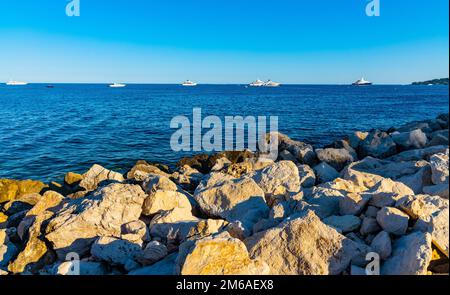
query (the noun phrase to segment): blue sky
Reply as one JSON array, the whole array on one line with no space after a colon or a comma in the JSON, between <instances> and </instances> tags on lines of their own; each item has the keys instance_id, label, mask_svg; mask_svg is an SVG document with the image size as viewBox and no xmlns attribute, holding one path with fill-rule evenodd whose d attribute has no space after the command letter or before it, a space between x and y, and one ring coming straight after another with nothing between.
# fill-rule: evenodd
<instances>
[{"instance_id":1,"label":"blue sky","mask_svg":"<svg viewBox=\"0 0 450 295\"><path fill-rule=\"evenodd\" d=\"M81 17L67 17L64 9L69 0L26 0L16 1L0 0L0 82L12 79L33 82L109 82L118 81L140 83L176 83L188 79L203 83L247 83L257 78L277 80L283 83L349 83L363 76L377 83L403 83L434 78L448 77L449 52L448 43L448 0L380 0L381 12L380 17L367 17L364 9L369 0L226 0L194 0L190 1L166 0L81 0Z\"/></svg>"}]
</instances>

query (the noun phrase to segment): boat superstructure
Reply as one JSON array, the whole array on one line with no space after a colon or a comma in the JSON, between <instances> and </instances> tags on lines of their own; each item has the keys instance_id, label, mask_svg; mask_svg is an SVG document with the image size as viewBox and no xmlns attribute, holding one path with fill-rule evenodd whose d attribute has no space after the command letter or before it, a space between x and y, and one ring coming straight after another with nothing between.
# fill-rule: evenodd
<instances>
[{"instance_id":1,"label":"boat superstructure","mask_svg":"<svg viewBox=\"0 0 450 295\"><path fill-rule=\"evenodd\" d=\"M186 81L182 83L182 86L190 87L195 86L197 86L197 83L193 82L189 80L186 80Z\"/></svg>"},{"instance_id":2,"label":"boat superstructure","mask_svg":"<svg viewBox=\"0 0 450 295\"><path fill-rule=\"evenodd\" d=\"M15 81L11 81L13 80L9 81L6 84L6 85L11 86L23 86L28 84L27 82Z\"/></svg>"},{"instance_id":3,"label":"boat superstructure","mask_svg":"<svg viewBox=\"0 0 450 295\"><path fill-rule=\"evenodd\" d=\"M108 86L111 88L121 88L126 87L126 84L120 83L114 83Z\"/></svg>"},{"instance_id":4,"label":"boat superstructure","mask_svg":"<svg viewBox=\"0 0 450 295\"><path fill-rule=\"evenodd\" d=\"M352 85L357 86L365 86L372 85L372 82L368 81L363 78L360 78L362 79L355 81L357 82L352 83Z\"/></svg>"}]
</instances>

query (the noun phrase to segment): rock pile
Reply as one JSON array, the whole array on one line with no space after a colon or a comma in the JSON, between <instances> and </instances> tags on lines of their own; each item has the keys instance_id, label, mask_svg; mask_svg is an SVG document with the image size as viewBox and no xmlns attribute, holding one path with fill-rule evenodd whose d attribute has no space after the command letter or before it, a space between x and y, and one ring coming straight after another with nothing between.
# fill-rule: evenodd
<instances>
[{"instance_id":1,"label":"rock pile","mask_svg":"<svg viewBox=\"0 0 450 295\"><path fill-rule=\"evenodd\" d=\"M279 156L276 161L259 161L258 155L248 151L201 155L181 160L176 171L170 171L166 166L139 161L125 176L95 164L85 174L67 173L63 184L52 183L48 185L37 181L0 180L0 274L73 274L76 269L83 275L226 274L362 275L377 262L381 275L449 273L449 115L445 114L431 120L410 123L395 129L351 133L348 137L318 149L278 133Z\"/></svg>"}]
</instances>

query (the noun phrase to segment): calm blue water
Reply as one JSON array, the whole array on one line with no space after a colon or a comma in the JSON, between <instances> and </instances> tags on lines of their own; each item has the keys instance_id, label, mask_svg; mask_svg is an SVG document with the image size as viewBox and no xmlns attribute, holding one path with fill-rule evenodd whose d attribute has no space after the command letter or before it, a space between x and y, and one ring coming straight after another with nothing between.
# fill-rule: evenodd
<instances>
[{"instance_id":1,"label":"calm blue water","mask_svg":"<svg viewBox=\"0 0 450 295\"><path fill-rule=\"evenodd\" d=\"M293 138L317 145L327 144L354 130L367 130L375 127L387 128L411 121L432 118L443 112L448 112L449 96L447 86L374 86L370 87L289 85L278 88L246 88L240 85L201 85L192 89L174 85L130 85L121 89L112 89L102 85L86 85L64 84L48 90L45 85L34 84L22 87L0 86L0 178L58 180L68 171L83 172L95 162L112 169L124 171L138 159L173 164L186 154L171 152L169 141L173 131L169 127L170 120L177 115L192 116L192 107L202 107L203 115L232 116L279 116L279 130Z\"/></svg>"}]
</instances>

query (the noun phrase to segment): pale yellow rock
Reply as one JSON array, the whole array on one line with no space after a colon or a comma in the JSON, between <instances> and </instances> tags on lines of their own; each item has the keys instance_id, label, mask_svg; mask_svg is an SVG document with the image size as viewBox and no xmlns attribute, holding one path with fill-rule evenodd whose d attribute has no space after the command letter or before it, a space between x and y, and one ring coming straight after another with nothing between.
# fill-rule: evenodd
<instances>
[{"instance_id":1,"label":"pale yellow rock","mask_svg":"<svg viewBox=\"0 0 450 295\"><path fill-rule=\"evenodd\" d=\"M35 217L34 221L28 230L28 240L24 249L17 257L14 261L9 264L8 270L13 273L20 273L24 272L27 268L32 271L36 264L37 269L50 262L46 257L48 250L46 243L42 240L41 235L41 227L42 223L50 218L54 213L46 211Z\"/></svg>"},{"instance_id":2,"label":"pale yellow rock","mask_svg":"<svg viewBox=\"0 0 450 295\"><path fill-rule=\"evenodd\" d=\"M270 272L267 264L258 259L251 260L244 243L237 239L224 235L223 237L209 238L198 240L192 243L188 242L181 247L178 262L179 273L182 275L266 275Z\"/></svg>"},{"instance_id":3,"label":"pale yellow rock","mask_svg":"<svg viewBox=\"0 0 450 295\"><path fill-rule=\"evenodd\" d=\"M79 184L79 186L89 191L96 189L101 182L107 180L118 181L120 182L125 180L122 174L107 169L95 163L87 172L83 174L83 178Z\"/></svg>"},{"instance_id":4,"label":"pale yellow rock","mask_svg":"<svg viewBox=\"0 0 450 295\"><path fill-rule=\"evenodd\" d=\"M158 190L146 198L143 205L143 209L142 214L145 215L152 215L157 213L163 211L171 210L175 208L183 208L188 210L192 210L192 207L187 196L179 192L173 191L166 191Z\"/></svg>"},{"instance_id":5,"label":"pale yellow rock","mask_svg":"<svg viewBox=\"0 0 450 295\"><path fill-rule=\"evenodd\" d=\"M20 238L23 239L25 234L28 229L35 221L36 217L42 214L51 208L54 213L58 207L64 199L64 196L56 192L52 191L47 191L39 200L27 213L24 218L17 227L17 231Z\"/></svg>"},{"instance_id":6,"label":"pale yellow rock","mask_svg":"<svg viewBox=\"0 0 450 295\"><path fill-rule=\"evenodd\" d=\"M274 228L261 232L255 234L244 241L252 258L258 258L266 262L269 266L272 275L336 275L342 273L349 265L352 258L359 254L356 243L340 234L333 228L324 224L312 211L308 211L307 213L300 217L285 222Z\"/></svg>"},{"instance_id":7,"label":"pale yellow rock","mask_svg":"<svg viewBox=\"0 0 450 295\"><path fill-rule=\"evenodd\" d=\"M21 180L23 181L16 180L4 179L0 179L0 204L9 201L14 200L21 196L28 194L34 193L38 193L47 186L43 183L39 181L27 180Z\"/></svg>"}]
</instances>

